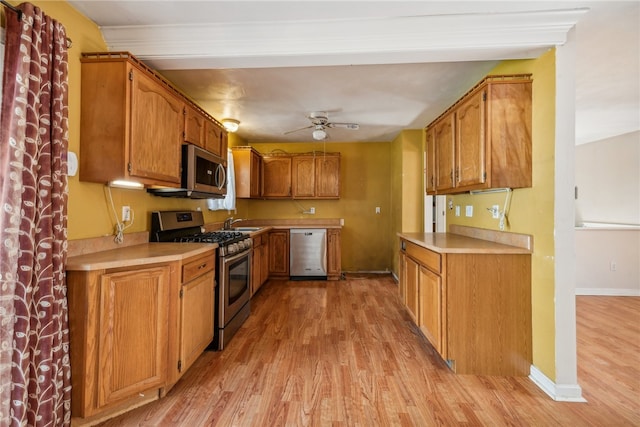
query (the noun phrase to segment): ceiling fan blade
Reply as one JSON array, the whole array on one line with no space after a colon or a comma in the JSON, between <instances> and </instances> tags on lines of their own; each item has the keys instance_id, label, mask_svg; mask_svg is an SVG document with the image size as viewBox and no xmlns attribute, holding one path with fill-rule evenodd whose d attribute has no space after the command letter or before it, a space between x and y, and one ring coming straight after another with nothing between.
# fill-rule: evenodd
<instances>
[{"instance_id":1,"label":"ceiling fan blade","mask_svg":"<svg viewBox=\"0 0 640 427\"><path fill-rule=\"evenodd\" d=\"M358 130L359 128L359 124L353 123L329 123L328 122L327 127L334 128L345 128L351 130Z\"/></svg>"},{"instance_id":2,"label":"ceiling fan blade","mask_svg":"<svg viewBox=\"0 0 640 427\"><path fill-rule=\"evenodd\" d=\"M292 130L286 132L285 131L283 135L291 134L292 133L307 129L313 128L315 126L313 125L308 125L310 126L303 127L298 129Z\"/></svg>"}]
</instances>

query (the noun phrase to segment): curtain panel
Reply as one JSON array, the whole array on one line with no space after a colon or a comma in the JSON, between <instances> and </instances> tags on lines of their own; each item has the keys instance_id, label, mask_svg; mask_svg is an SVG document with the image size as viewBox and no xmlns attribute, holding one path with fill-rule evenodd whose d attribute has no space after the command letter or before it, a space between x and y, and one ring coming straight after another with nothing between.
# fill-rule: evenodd
<instances>
[{"instance_id":1,"label":"curtain panel","mask_svg":"<svg viewBox=\"0 0 640 427\"><path fill-rule=\"evenodd\" d=\"M0 348L0 425L58 426L70 424L70 378L68 318L65 281L67 212L68 82L66 32L64 27L31 4L23 3L18 8L23 11L21 20L17 21L15 12L6 10L6 36L0 138L0 316L1 323Z\"/></svg>"}]
</instances>

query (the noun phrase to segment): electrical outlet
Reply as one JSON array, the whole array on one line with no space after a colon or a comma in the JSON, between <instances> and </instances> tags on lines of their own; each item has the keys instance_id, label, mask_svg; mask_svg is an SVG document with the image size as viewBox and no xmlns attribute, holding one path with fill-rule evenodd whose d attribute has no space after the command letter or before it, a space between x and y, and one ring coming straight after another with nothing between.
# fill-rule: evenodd
<instances>
[{"instance_id":1,"label":"electrical outlet","mask_svg":"<svg viewBox=\"0 0 640 427\"><path fill-rule=\"evenodd\" d=\"M375 213L378 214L382 213L381 212L381 208L380 207L376 207L375 209Z\"/></svg>"},{"instance_id":2,"label":"electrical outlet","mask_svg":"<svg viewBox=\"0 0 640 427\"><path fill-rule=\"evenodd\" d=\"M616 271L617 269L617 265L616 261L610 261L610 270L612 271Z\"/></svg>"},{"instance_id":3,"label":"electrical outlet","mask_svg":"<svg viewBox=\"0 0 640 427\"><path fill-rule=\"evenodd\" d=\"M315 207L310 207L310 208L309 210L310 214L315 214Z\"/></svg>"},{"instance_id":4,"label":"electrical outlet","mask_svg":"<svg viewBox=\"0 0 640 427\"><path fill-rule=\"evenodd\" d=\"M473 206L471 205L466 205L465 214L466 217L473 217Z\"/></svg>"},{"instance_id":5,"label":"electrical outlet","mask_svg":"<svg viewBox=\"0 0 640 427\"><path fill-rule=\"evenodd\" d=\"M460 216L460 207L461 206L457 205L455 207L455 216L458 217Z\"/></svg>"},{"instance_id":6,"label":"electrical outlet","mask_svg":"<svg viewBox=\"0 0 640 427\"><path fill-rule=\"evenodd\" d=\"M493 219L499 219L500 213L500 209L499 205L493 205L491 209Z\"/></svg>"},{"instance_id":7,"label":"electrical outlet","mask_svg":"<svg viewBox=\"0 0 640 427\"><path fill-rule=\"evenodd\" d=\"M131 217L131 210L130 206L123 206L122 209L122 222L125 222L130 221Z\"/></svg>"}]
</instances>

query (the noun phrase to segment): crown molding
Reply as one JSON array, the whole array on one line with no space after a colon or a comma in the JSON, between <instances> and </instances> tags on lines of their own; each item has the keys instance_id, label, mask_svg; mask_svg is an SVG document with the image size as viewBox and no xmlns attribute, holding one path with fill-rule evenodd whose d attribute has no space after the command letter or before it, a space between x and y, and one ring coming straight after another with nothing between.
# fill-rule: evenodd
<instances>
[{"instance_id":1,"label":"crown molding","mask_svg":"<svg viewBox=\"0 0 640 427\"><path fill-rule=\"evenodd\" d=\"M536 57L545 50L565 43L567 33L588 9L574 9L509 13L487 13L417 16L363 19L250 22L207 24L131 26L107 26L100 28L111 51L128 51L159 69L247 68L262 67L432 62L515 59Z\"/></svg>"}]
</instances>

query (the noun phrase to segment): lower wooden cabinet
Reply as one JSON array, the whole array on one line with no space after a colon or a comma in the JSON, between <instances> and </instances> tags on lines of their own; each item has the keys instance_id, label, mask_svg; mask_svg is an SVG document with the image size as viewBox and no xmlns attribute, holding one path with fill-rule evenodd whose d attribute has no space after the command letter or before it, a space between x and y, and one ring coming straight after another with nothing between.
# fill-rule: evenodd
<instances>
[{"instance_id":1,"label":"lower wooden cabinet","mask_svg":"<svg viewBox=\"0 0 640 427\"><path fill-rule=\"evenodd\" d=\"M269 234L269 276L274 278L289 279L289 238L290 234L288 229L284 230L272 230Z\"/></svg>"},{"instance_id":2,"label":"lower wooden cabinet","mask_svg":"<svg viewBox=\"0 0 640 427\"><path fill-rule=\"evenodd\" d=\"M439 253L403 240L400 255L400 298L415 323L454 372L461 374L518 376L528 376L532 361L531 302L531 254L465 252Z\"/></svg>"},{"instance_id":3,"label":"lower wooden cabinet","mask_svg":"<svg viewBox=\"0 0 640 427\"><path fill-rule=\"evenodd\" d=\"M176 276L176 265L170 263L134 268L67 272L72 375L72 416L77 417L88 417L111 409L124 402L134 406L136 401L157 397L167 382L167 362L168 346L167 331L169 308L167 303L169 289Z\"/></svg>"},{"instance_id":4,"label":"lower wooden cabinet","mask_svg":"<svg viewBox=\"0 0 640 427\"><path fill-rule=\"evenodd\" d=\"M438 353L445 354L445 343L443 327L443 302L445 298L442 287L442 281L441 277L421 265L418 274L418 319L417 323L422 332L432 344Z\"/></svg>"},{"instance_id":5,"label":"lower wooden cabinet","mask_svg":"<svg viewBox=\"0 0 640 427\"><path fill-rule=\"evenodd\" d=\"M183 275L179 298L180 302L180 319L179 323L180 331L178 348L179 352L179 358L177 364L173 369L177 373L177 377L171 378L173 383L190 367L212 341L214 334L215 294L215 255L213 251L203 256L194 257L186 261L183 265Z\"/></svg>"},{"instance_id":6,"label":"lower wooden cabinet","mask_svg":"<svg viewBox=\"0 0 640 427\"><path fill-rule=\"evenodd\" d=\"M252 243L253 245L252 250L251 275L251 295L255 294L264 283L268 280L269 274L269 234L265 233L252 237Z\"/></svg>"},{"instance_id":7,"label":"lower wooden cabinet","mask_svg":"<svg viewBox=\"0 0 640 427\"><path fill-rule=\"evenodd\" d=\"M329 228L327 231L327 280L339 280L341 277L341 230L337 228Z\"/></svg>"}]
</instances>

